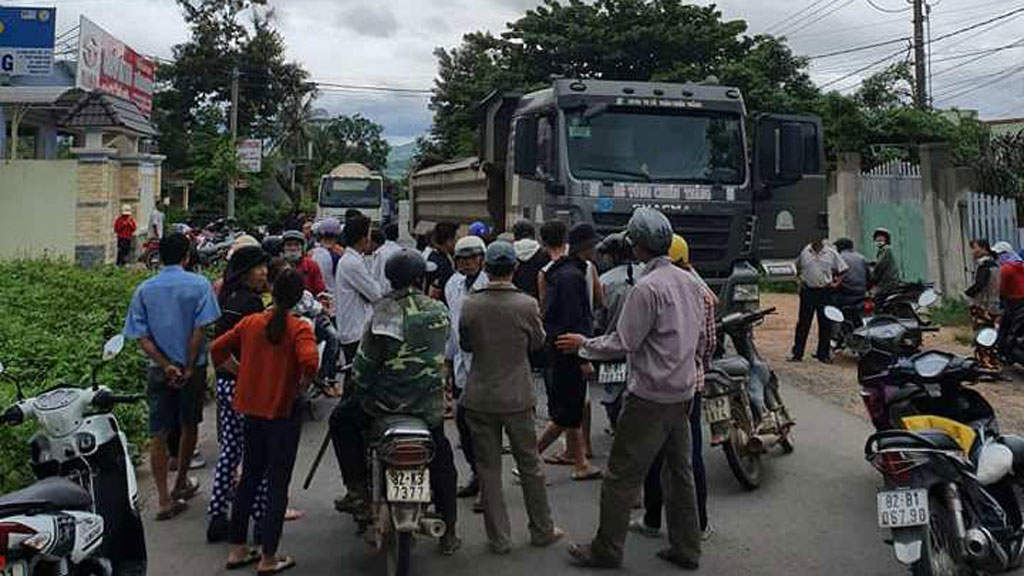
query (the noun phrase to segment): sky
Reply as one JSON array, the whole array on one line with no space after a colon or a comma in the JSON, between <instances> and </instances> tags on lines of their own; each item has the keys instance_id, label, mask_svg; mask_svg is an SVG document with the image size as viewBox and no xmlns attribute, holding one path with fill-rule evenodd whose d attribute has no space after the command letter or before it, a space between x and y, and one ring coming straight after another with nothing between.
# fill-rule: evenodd
<instances>
[{"instance_id":1,"label":"sky","mask_svg":"<svg viewBox=\"0 0 1024 576\"><path fill-rule=\"evenodd\" d=\"M537 4L537 0L270 0L286 43L288 58L300 62L318 82L430 89L436 69L433 49L456 46L464 33L484 29L500 34L506 24ZM936 106L978 109L983 118L1024 117L1024 4L1019 0L932 0L931 19L933 93ZM796 54L817 55L911 36L911 13L905 0L721 0L716 3L727 19L746 19L750 33L786 34ZM57 0L53 1L15 0L14 5L57 6L57 34L75 27L82 13L142 53L168 58L173 45L187 40L188 31L174 0ZM428 131L431 117L426 96L355 92L323 93L317 105L332 113L360 113L384 125L386 138L398 145ZM906 46L900 42L843 55L813 59L810 71L815 82L849 93L861 79L884 65L862 69L889 56L895 61L903 58ZM939 41L942 36L1020 8L1022 13ZM990 53L982 51L1008 45L1007 49Z\"/></svg>"}]
</instances>

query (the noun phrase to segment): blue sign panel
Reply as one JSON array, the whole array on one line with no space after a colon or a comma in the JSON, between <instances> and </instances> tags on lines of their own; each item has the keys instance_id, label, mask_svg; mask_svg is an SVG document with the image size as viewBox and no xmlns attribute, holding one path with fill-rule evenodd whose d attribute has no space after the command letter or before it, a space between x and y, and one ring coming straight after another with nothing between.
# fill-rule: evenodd
<instances>
[{"instance_id":1,"label":"blue sign panel","mask_svg":"<svg viewBox=\"0 0 1024 576\"><path fill-rule=\"evenodd\" d=\"M0 7L0 75L18 76L23 75L49 75L52 71L55 34L55 8L33 8Z\"/></svg>"}]
</instances>

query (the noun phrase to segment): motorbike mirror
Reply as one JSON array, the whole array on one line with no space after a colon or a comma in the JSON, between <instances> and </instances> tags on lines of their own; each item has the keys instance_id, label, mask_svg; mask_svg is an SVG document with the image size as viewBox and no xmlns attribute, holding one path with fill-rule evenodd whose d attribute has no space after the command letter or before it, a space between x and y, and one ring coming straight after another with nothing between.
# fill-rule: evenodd
<instances>
[{"instance_id":1,"label":"motorbike mirror","mask_svg":"<svg viewBox=\"0 0 1024 576\"><path fill-rule=\"evenodd\" d=\"M932 289L928 289L923 292L920 296L918 300L918 307L928 307L933 305L938 299L936 292Z\"/></svg>"},{"instance_id":2,"label":"motorbike mirror","mask_svg":"<svg viewBox=\"0 0 1024 576\"><path fill-rule=\"evenodd\" d=\"M826 306L824 312L827 319L833 322L837 323L841 323L845 321L845 316L841 310L836 307L832 306Z\"/></svg>"},{"instance_id":3,"label":"motorbike mirror","mask_svg":"<svg viewBox=\"0 0 1024 576\"><path fill-rule=\"evenodd\" d=\"M976 342L980 347L990 348L994 346L998 339L998 332L992 328L984 328L977 333Z\"/></svg>"},{"instance_id":4,"label":"motorbike mirror","mask_svg":"<svg viewBox=\"0 0 1024 576\"><path fill-rule=\"evenodd\" d=\"M123 334L118 334L108 340L104 346L102 356L102 361L109 361L118 355L122 351L125 341Z\"/></svg>"}]
</instances>

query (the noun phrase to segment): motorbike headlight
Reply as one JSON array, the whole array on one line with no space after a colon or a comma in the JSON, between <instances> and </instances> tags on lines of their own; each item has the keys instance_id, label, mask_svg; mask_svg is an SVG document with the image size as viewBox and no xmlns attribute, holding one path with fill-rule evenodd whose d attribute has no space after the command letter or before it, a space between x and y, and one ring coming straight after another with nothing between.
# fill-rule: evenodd
<instances>
[{"instance_id":1,"label":"motorbike headlight","mask_svg":"<svg viewBox=\"0 0 1024 576\"><path fill-rule=\"evenodd\" d=\"M734 286L733 293L733 300L737 302L759 302L759 288L758 284L739 284Z\"/></svg>"}]
</instances>

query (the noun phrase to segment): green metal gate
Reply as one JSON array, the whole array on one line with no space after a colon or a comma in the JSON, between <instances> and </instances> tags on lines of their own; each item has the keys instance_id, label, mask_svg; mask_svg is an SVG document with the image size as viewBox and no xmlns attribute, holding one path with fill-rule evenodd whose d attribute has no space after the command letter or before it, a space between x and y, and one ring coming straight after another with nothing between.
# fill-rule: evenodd
<instances>
[{"instance_id":1,"label":"green metal gate","mask_svg":"<svg viewBox=\"0 0 1024 576\"><path fill-rule=\"evenodd\" d=\"M876 228L883 227L891 230L894 249L904 281L925 281L929 278L926 240L924 227L922 181L919 167L906 162L893 162L875 168L861 175L860 204L862 219L862 245L865 256L872 261L876 252L871 234Z\"/></svg>"}]
</instances>

